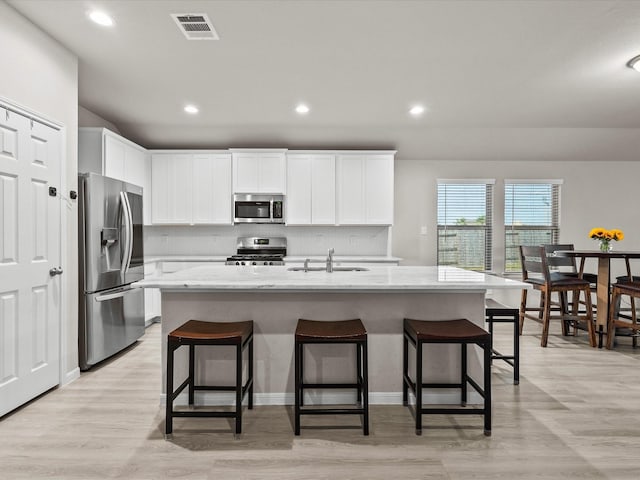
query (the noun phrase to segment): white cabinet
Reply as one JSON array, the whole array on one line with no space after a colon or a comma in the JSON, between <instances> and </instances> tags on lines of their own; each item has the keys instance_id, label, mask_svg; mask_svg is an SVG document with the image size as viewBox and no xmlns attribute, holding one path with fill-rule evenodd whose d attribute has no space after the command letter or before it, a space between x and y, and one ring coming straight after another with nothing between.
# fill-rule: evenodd
<instances>
[{"instance_id":1,"label":"white cabinet","mask_svg":"<svg viewBox=\"0 0 640 480\"><path fill-rule=\"evenodd\" d=\"M151 203L152 203L150 171L150 157L146 149L113 132L103 128L79 128L78 147L78 169L79 173L93 172L128 182L143 187L143 210L144 223L147 225L151 223Z\"/></svg>"},{"instance_id":2,"label":"white cabinet","mask_svg":"<svg viewBox=\"0 0 640 480\"><path fill-rule=\"evenodd\" d=\"M294 225L332 225L336 224L335 211L335 156L331 154L289 154L287 158L287 224Z\"/></svg>"},{"instance_id":3,"label":"white cabinet","mask_svg":"<svg viewBox=\"0 0 640 480\"><path fill-rule=\"evenodd\" d=\"M196 154L184 153L155 153L152 157L152 188L153 192L152 207L152 224L231 224L231 155L227 153L200 153Z\"/></svg>"},{"instance_id":4,"label":"white cabinet","mask_svg":"<svg viewBox=\"0 0 640 480\"><path fill-rule=\"evenodd\" d=\"M391 225L393 221L393 198L394 160L392 154L370 154L341 154L337 156L337 210L338 214L337 223L344 225L356 225L360 224L375 225Z\"/></svg>"},{"instance_id":5,"label":"white cabinet","mask_svg":"<svg viewBox=\"0 0 640 480\"><path fill-rule=\"evenodd\" d=\"M193 154L193 207L192 222L198 224L232 224L231 161L231 154Z\"/></svg>"},{"instance_id":6,"label":"white cabinet","mask_svg":"<svg viewBox=\"0 0 640 480\"><path fill-rule=\"evenodd\" d=\"M286 159L285 150L271 151L267 152L263 151L258 152L252 151L239 151L233 150L233 193L286 193Z\"/></svg>"}]
</instances>

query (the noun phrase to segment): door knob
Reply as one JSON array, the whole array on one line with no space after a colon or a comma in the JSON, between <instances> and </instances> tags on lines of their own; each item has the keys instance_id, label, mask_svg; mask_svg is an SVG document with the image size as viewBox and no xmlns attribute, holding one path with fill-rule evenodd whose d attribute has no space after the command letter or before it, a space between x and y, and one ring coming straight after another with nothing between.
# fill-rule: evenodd
<instances>
[{"instance_id":1,"label":"door knob","mask_svg":"<svg viewBox=\"0 0 640 480\"><path fill-rule=\"evenodd\" d=\"M49 270L49 272L50 276L54 277L52 276L60 275L63 273L63 269L60 267L55 267Z\"/></svg>"}]
</instances>

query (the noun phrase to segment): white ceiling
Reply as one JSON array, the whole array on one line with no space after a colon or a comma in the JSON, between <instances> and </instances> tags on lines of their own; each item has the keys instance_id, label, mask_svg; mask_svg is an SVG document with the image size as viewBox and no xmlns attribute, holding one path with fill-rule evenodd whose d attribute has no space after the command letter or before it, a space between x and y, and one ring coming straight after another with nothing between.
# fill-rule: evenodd
<instances>
[{"instance_id":1,"label":"white ceiling","mask_svg":"<svg viewBox=\"0 0 640 480\"><path fill-rule=\"evenodd\" d=\"M388 148L398 150L398 159L589 160L640 160L640 74L624 66L631 57L640 54L640 1L344 1L8 0L8 3L79 56L79 104L117 125L122 134L149 148L188 147ZM220 36L220 41L187 41L179 31L169 13L207 13ZM99 7L112 15L117 25L109 29L98 27L86 18L90 7ZM415 103L422 103L428 111L417 120L406 112ZM185 103L196 103L202 111L195 117L181 111ZM295 105L303 100L312 110L304 118L294 112Z\"/></svg>"}]
</instances>

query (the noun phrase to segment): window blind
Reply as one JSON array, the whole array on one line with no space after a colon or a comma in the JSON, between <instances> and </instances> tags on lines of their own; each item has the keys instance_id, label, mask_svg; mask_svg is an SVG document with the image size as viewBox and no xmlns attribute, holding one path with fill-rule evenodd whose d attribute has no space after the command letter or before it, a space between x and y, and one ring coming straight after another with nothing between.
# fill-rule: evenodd
<instances>
[{"instance_id":1,"label":"window blind","mask_svg":"<svg viewBox=\"0 0 640 480\"><path fill-rule=\"evenodd\" d=\"M521 272L519 253L519 245L537 245L558 243L559 234L559 210L560 182L551 180L543 181L505 181L505 272Z\"/></svg>"},{"instance_id":2,"label":"window blind","mask_svg":"<svg viewBox=\"0 0 640 480\"><path fill-rule=\"evenodd\" d=\"M492 201L493 189L492 180L460 180L454 181L438 180L437 226L438 230L437 255L438 265L449 265L472 270L484 271L491 270L492 260Z\"/></svg>"}]
</instances>

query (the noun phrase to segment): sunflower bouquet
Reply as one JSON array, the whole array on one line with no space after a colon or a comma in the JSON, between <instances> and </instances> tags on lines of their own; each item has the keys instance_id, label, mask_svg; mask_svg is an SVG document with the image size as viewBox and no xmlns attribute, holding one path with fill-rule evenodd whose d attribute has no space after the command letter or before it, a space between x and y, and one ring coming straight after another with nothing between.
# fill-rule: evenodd
<instances>
[{"instance_id":1,"label":"sunflower bouquet","mask_svg":"<svg viewBox=\"0 0 640 480\"><path fill-rule=\"evenodd\" d=\"M621 230L617 229L613 229L609 230L603 228L594 228L590 231L589 236L591 238L599 241L599 246L601 251L606 252L611 251L611 241L619 241L624 239L624 234Z\"/></svg>"}]
</instances>

